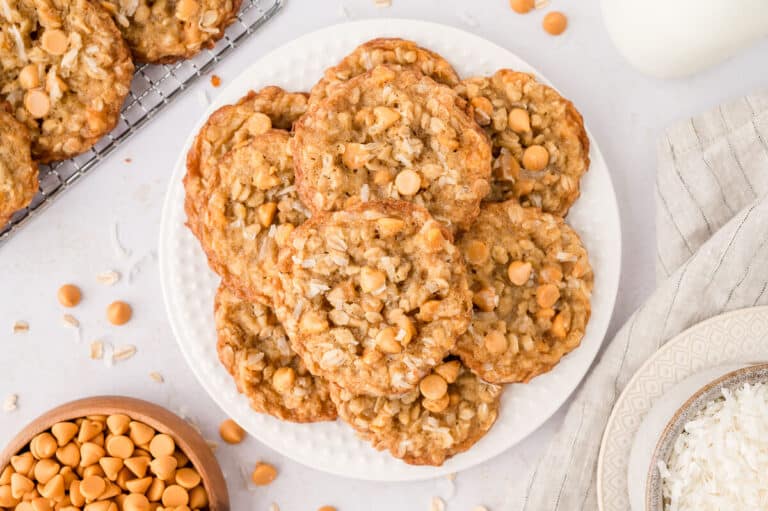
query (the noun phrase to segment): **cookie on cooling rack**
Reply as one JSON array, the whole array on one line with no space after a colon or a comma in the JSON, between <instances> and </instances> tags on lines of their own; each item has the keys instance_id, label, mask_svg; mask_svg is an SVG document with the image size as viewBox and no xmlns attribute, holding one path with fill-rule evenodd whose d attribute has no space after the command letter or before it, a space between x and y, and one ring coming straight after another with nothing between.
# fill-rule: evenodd
<instances>
[{"instance_id":1,"label":"cookie on cooling rack","mask_svg":"<svg viewBox=\"0 0 768 511\"><path fill-rule=\"evenodd\" d=\"M494 158L490 194L486 200L496 202L513 199L525 206L539 207L546 212L564 216L580 194L580 179L589 167L589 140L584 127L582 117L573 105L552 88L539 82L530 74L503 69L488 77L478 77L465 80L456 88L467 100L475 119L487 132L492 142Z\"/></svg>"},{"instance_id":2,"label":"cookie on cooling rack","mask_svg":"<svg viewBox=\"0 0 768 511\"><path fill-rule=\"evenodd\" d=\"M338 64L326 70L320 81L312 88L310 96L310 104L319 101L328 96L337 85L369 71L378 65L385 64L398 70L408 69L418 71L440 83L453 87L459 83L459 77L452 67L443 57L436 53L421 47L412 41L396 38L377 38L362 44Z\"/></svg>"},{"instance_id":3,"label":"cookie on cooling rack","mask_svg":"<svg viewBox=\"0 0 768 511\"><path fill-rule=\"evenodd\" d=\"M460 100L453 90L416 71L401 71L385 66L378 66L371 71L338 85L329 97L313 105L295 125L294 157L297 185L302 199L314 212L339 210L369 200L394 199L408 200L425 207L435 218L454 228L467 228L478 213L480 202L489 191L491 151L486 135L459 106Z\"/></svg>"},{"instance_id":4,"label":"cookie on cooling rack","mask_svg":"<svg viewBox=\"0 0 768 511\"><path fill-rule=\"evenodd\" d=\"M218 167L225 154L235 147L248 144L256 136L273 129L290 130L294 122L307 110L307 95L303 93L292 93L275 86L269 86L257 92L250 92L235 104L222 107L213 113L200 130L187 155L187 173L184 178L185 196L185 211L188 217L187 224L197 237L202 237L197 227L203 224L203 218L206 214L207 204L206 193L214 186L219 178Z\"/></svg>"},{"instance_id":5,"label":"cookie on cooling rack","mask_svg":"<svg viewBox=\"0 0 768 511\"><path fill-rule=\"evenodd\" d=\"M458 250L451 241L451 234L422 208L404 201L367 202L345 211L315 215L295 230L290 239L290 252L281 259L283 291L276 296L276 309L289 334L293 349L301 355L311 372L348 389L371 395L396 396L413 389L421 378L443 359L469 324L471 305L464 264Z\"/></svg>"},{"instance_id":6,"label":"cookie on cooling rack","mask_svg":"<svg viewBox=\"0 0 768 511\"><path fill-rule=\"evenodd\" d=\"M283 328L275 316L271 306L243 301L221 285L215 299L215 320L218 337L217 349L220 361L232 376L239 391L248 398L254 410L285 420L296 422L312 422L336 419L336 408L329 396L328 384L323 380L310 374L299 356L292 351Z\"/></svg>"},{"instance_id":7,"label":"cookie on cooling rack","mask_svg":"<svg viewBox=\"0 0 768 511\"><path fill-rule=\"evenodd\" d=\"M0 229L7 223L15 212L25 207L30 203L38 189L38 169L31 157L31 142L28 130L9 113L4 110L4 106L0 103Z\"/></svg>"},{"instance_id":8,"label":"cookie on cooling rack","mask_svg":"<svg viewBox=\"0 0 768 511\"><path fill-rule=\"evenodd\" d=\"M101 0L100 3L113 17L128 44L136 62L162 63L166 64L194 56L203 49L213 47L217 41L223 37L226 27L235 21L240 5L240 0L171 0L159 2L151 0Z\"/></svg>"},{"instance_id":9,"label":"cookie on cooling rack","mask_svg":"<svg viewBox=\"0 0 768 511\"><path fill-rule=\"evenodd\" d=\"M270 304L278 286L277 265L278 251L284 246L291 232L307 218L309 212L300 201L295 189L293 165L289 149L290 135L286 130L269 129L263 133L253 136L250 141L229 151L212 170L214 174L203 183L205 187L200 194L190 198L199 202L193 207L202 214L194 218L195 224L191 229L196 233L212 268L221 276L224 283L245 299Z\"/></svg>"},{"instance_id":10,"label":"cookie on cooling rack","mask_svg":"<svg viewBox=\"0 0 768 511\"><path fill-rule=\"evenodd\" d=\"M15 116L31 133L33 158L42 162L66 159L86 151L117 124L121 107L130 87L134 69L128 49L109 14L88 0L73 0L65 2L54 2L50 0L18 0L4 3L0 23L0 98L10 103Z\"/></svg>"},{"instance_id":11,"label":"cookie on cooling rack","mask_svg":"<svg viewBox=\"0 0 768 511\"><path fill-rule=\"evenodd\" d=\"M363 396L331 384L331 396L337 407L339 416L354 428L360 437L368 441L378 450L388 450L393 456L415 465L442 465L445 460L456 454L466 451L487 433L497 419L502 391L501 386L484 382L467 369L457 360L449 360L436 367L432 373L421 380L417 388L398 398Z\"/></svg>"},{"instance_id":12,"label":"cookie on cooling rack","mask_svg":"<svg viewBox=\"0 0 768 511\"><path fill-rule=\"evenodd\" d=\"M470 288L473 293L474 312L470 328L459 339L454 351L468 367L486 381L497 383L527 382L555 366L563 356L579 346L590 316L590 304L593 276L587 253L577 233L560 218L533 208L524 208L512 200L502 203L484 204L480 214L470 230L457 241L467 263Z\"/></svg>"}]
</instances>

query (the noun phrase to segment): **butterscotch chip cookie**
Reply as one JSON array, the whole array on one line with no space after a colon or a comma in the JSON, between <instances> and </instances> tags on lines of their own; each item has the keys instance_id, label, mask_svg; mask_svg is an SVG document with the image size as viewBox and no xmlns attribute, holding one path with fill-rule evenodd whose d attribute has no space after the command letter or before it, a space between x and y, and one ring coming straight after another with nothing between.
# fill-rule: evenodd
<instances>
[{"instance_id":1,"label":"butterscotch chip cookie","mask_svg":"<svg viewBox=\"0 0 768 511\"><path fill-rule=\"evenodd\" d=\"M307 110L307 95L302 93L291 93L273 85L256 92L251 91L234 105L227 105L214 112L200 130L187 155L187 173L184 179L185 194L185 211L188 217L187 225L197 237L202 238L197 228L202 225L207 207L207 192L215 187L215 183L219 178L218 167L226 154L233 148L248 144L255 136L260 135L272 129L290 130L294 122Z\"/></svg>"},{"instance_id":2,"label":"butterscotch chip cookie","mask_svg":"<svg viewBox=\"0 0 768 511\"><path fill-rule=\"evenodd\" d=\"M155 63L171 63L184 58L190 58L205 48L211 48L224 34L225 28L235 21L237 12L240 6L240 0L173 0L165 1L143 0L101 0L100 4L111 14L127 42L136 61Z\"/></svg>"},{"instance_id":3,"label":"butterscotch chip cookie","mask_svg":"<svg viewBox=\"0 0 768 511\"><path fill-rule=\"evenodd\" d=\"M240 392L247 396L253 408L260 413L266 413L281 419L296 422L311 422L336 419L336 409L329 396L328 384L322 378L311 376L301 358L292 351L283 327L277 319L271 307L262 304L245 302L221 285L215 299L215 319L218 336L217 348L220 360L232 376Z\"/></svg>"},{"instance_id":4,"label":"butterscotch chip cookie","mask_svg":"<svg viewBox=\"0 0 768 511\"><path fill-rule=\"evenodd\" d=\"M489 191L491 152L487 137L458 105L460 100L454 91L415 71L399 71L379 65L371 71L338 85L327 99L312 106L296 125L294 152L299 192L304 202L315 212L339 210L367 200L388 199L408 200L423 206L438 220L459 228L467 227L478 213L480 202Z\"/></svg>"},{"instance_id":5,"label":"butterscotch chip cookie","mask_svg":"<svg viewBox=\"0 0 768 511\"><path fill-rule=\"evenodd\" d=\"M451 234L422 208L402 200L361 204L348 210L314 216L295 230L289 243L290 251L281 261L283 292L276 297L276 309L289 334L294 350L302 356L310 371L346 388L370 395L400 395L414 388L420 379L445 357L469 323L471 304L464 264L458 250L451 241Z\"/></svg>"},{"instance_id":6,"label":"butterscotch chip cookie","mask_svg":"<svg viewBox=\"0 0 768 511\"><path fill-rule=\"evenodd\" d=\"M288 146L291 138L287 131L271 129L255 136L246 144L235 147L223 157L213 170L214 174L205 183L206 187L195 199L199 201L194 208L201 212L194 229L213 269L219 274L226 285L248 300L270 304L278 281L276 264L279 249L284 246L292 230L307 218L308 212L299 199L295 189L292 160Z\"/></svg>"},{"instance_id":7,"label":"butterscotch chip cookie","mask_svg":"<svg viewBox=\"0 0 768 511\"><path fill-rule=\"evenodd\" d=\"M0 12L0 98L10 102L14 116L31 132L33 157L42 162L65 159L86 151L117 124L122 103L128 93L134 69L128 49L109 14L87 0L4 0Z\"/></svg>"},{"instance_id":8,"label":"butterscotch chip cookie","mask_svg":"<svg viewBox=\"0 0 768 511\"><path fill-rule=\"evenodd\" d=\"M329 95L337 85L365 73L382 64L387 65L399 71L408 69L420 72L438 82L453 87L459 83L459 77L453 68L443 57L436 53L421 47L411 41L395 38L376 38L360 45L337 65L326 70L323 77L313 88L310 95L310 103L320 101Z\"/></svg>"},{"instance_id":9,"label":"butterscotch chip cookie","mask_svg":"<svg viewBox=\"0 0 768 511\"><path fill-rule=\"evenodd\" d=\"M378 450L389 450L392 455L410 464L440 466L450 457L467 450L488 432L497 418L502 390L501 386L484 382L468 370L457 360L449 360L435 368L434 372L421 380L419 387L398 398L374 397L359 395L331 384L331 396L338 409L339 416L353 427L361 438L368 441Z\"/></svg>"},{"instance_id":10,"label":"butterscotch chip cookie","mask_svg":"<svg viewBox=\"0 0 768 511\"><path fill-rule=\"evenodd\" d=\"M37 165L31 160L31 142L28 130L22 125L9 113L4 111L4 107L0 103L0 229L7 223L15 212L27 206L31 201L38 189L38 172Z\"/></svg>"},{"instance_id":11,"label":"butterscotch chip cookie","mask_svg":"<svg viewBox=\"0 0 768 511\"><path fill-rule=\"evenodd\" d=\"M590 299L593 282L593 275L586 251L577 233L560 218L533 208L524 208L512 200L503 203L486 204L472 227L457 243L467 263L474 306L472 323L467 332L461 336L454 351L464 363L485 380L496 383L526 382L554 367L563 356L579 346L590 316Z\"/></svg>"},{"instance_id":12,"label":"butterscotch chip cookie","mask_svg":"<svg viewBox=\"0 0 768 511\"><path fill-rule=\"evenodd\" d=\"M589 168L589 142L581 116L570 101L565 99L553 89L539 82L529 74L502 69L490 77L480 77L464 80L457 88L460 94L467 98L475 119L487 132L492 142L494 160L490 194L486 200L494 202L515 199L525 206L539 207L546 212L564 216L580 194L580 179Z\"/></svg>"}]
</instances>

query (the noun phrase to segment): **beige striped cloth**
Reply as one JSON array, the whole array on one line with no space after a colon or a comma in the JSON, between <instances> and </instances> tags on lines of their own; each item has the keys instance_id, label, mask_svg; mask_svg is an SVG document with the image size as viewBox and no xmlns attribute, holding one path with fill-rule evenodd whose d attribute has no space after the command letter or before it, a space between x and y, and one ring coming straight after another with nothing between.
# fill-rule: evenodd
<instances>
[{"instance_id":1,"label":"beige striped cloth","mask_svg":"<svg viewBox=\"0 0 768 511\"><path fill-rule=\"evenodd\" d=\"M505 511L556 511L597 510L595 474L601 436L614 403L628 381L645 360L670 338L700 321L723 312L768 303L768 91L749 96L673 126L666 130L658 146L658 168L655 193L656 203L658 288L633 315L609 344L577 393L556 436L523 484L511 490Z\"/></svg>"}]
</instances>

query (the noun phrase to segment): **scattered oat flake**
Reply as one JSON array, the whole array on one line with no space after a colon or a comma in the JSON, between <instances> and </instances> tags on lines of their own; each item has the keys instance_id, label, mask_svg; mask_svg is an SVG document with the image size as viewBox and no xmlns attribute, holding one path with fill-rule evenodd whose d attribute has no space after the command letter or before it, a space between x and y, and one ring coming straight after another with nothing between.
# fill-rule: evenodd
<instances>
[{"instance_id":1,"label":"scattered oat flake","mask_svg":"<svg viewBox=\"0 0 768 511\"><path fill-rule=\"evenodd\" d=\"M159 373L154 371L149 373L149 376L154 382L159 383L164 383L164 377Z\"/></svg>"},{"instance_id":2,"label":"scattered oat flake","mask_svg":"<svg viewBox=\"0 0 768 511\"><path fill-rule=\"evenodd\" d=\"M374 4L378 7L390 7L393 1L389 0L374 0Z\"/></svg>"},{"instance_id":3,"label":"scattered oat flake","mask_svg":"<svg viewBox=\"0 0 768 511\"><path fill-rule=\"evenodd\" d=\"M535 0L534 7L537 9L541 9L546 7L550 4L550 0Z\"/></svg>"},{"instance_id":4,"label":"scattered oat flake","mask_svg":"<svg viewBox=\"0 0 768 511\"><path fill-rule=\"evenodd\" d=\"M80 322L73 315L69 314L64 314L62 318L63 321L65 325L75 328L79 328L80 324Z\"/></svg>"},{"instance_id":5,"label":"scattered oat flake","mask_svg":"<svg viewBox=\"0 0 768 511\"><path fill-rule=\"evenodd\" d=\"M212 451L216 451L216 450L218 447L218 443L215 441L209 440L205 440L208 446Z\"/></svg>"},{"instance_id":6,"label":"scattered oat flake","mask_svg":"<svg viewBox=\"0 0 768 511\"><path fill-rule=\"evenodd\" d=\"M445 504L443 500L439 497L434 496L436 497L432 497L430 508L430 511L445 511Z\"/></svg>"},{"instance_id":7,"label":"scattered oat flake","mask_svg":"<svg viewBox=\"0 0 768 511\"><path fill-rule=\"evenodd\" d=\"M338 13L341 18L348 19L350 18L349 12L346 7L343 3L339 3Z\"/></svg>"},{"instance_id":8,"label":"scattered oat flake","mask_svg":"<svg viewBox=\"0 0 768 511\"><path fill-rule=\"evenodd\" d=\"M196 93L196 96L201 107L206 108L207 108L210 103L210 101L206 92L206 91L202 89L198 89Z\"/></svg>"},{"instance_id":9,"label":"scattered oat flake","mask_svg":"<svg viewBox=\"0 0 768 511\"><path fill-rule=\"evenodd\" d=\"M96 277L98 283L110 286L115 284L119 281L121 277L120 273L114 270L110 270L99 273Z\"/></svg>"},{"instance_id":10,"label":"scattered oat flake","mask_svg":"<svg viewBox=\"0 0 768 511\"><path fill-rule=\"evenodd\" d=\"M279 506L275 503L272 503L269 508L269 511L280 511L280 510Z\"/></svg>"},{"instance_id":11,"label":"scattered oat flake","mask_svg":"<svg viewBox=\"0 0 768 511\"><path fill-rule=\"evenodd\" d=\"M218 87L220 86L222 81L220 77L219 76L215 74L211 76L210 81L211 85L214 87Z\"/></svg>"},{"instance_id":12,"label":"scattered oat flake","mask_svg":"<svg viewBox=\"0 0 768 511\"><path fill-rule=\"evenodd\" d=\"M134 279L142 272L144 267L148 264L153 263L157 261L157 253L153 250L152 250L143 256L130 267L128 274L128 282L133 283Z\"/></svg>"},{"instance_id":13,"label":"scattered oat flake","mask_svg":"<svg viewBox=\"0 0 768 511\"><path fill-rule=\"evenodd\" d=\"M100 360L103 358L104 348L104 343L101 341L93 341L90 345L90 358L93 360Z\"/></svg>"},{"instance_id":14,"label":"scattered oat flake","mask_svg":"<svg viewBox=\"0 0 768 511\"><path fill-rule=\"evenodd\" d=\"M115 348L112 354L112 361L114 362L126 360L134 356L137 350L134 345L127 345L121 346Z\"/></svg>"},{"instance_id":15,"label":"scattered oat flake","mask_svg":"<svg viewBox=\"0 0 768 511\"><path fill-rule=\"evenodd\" d=\"M488 509L484 506L477 506L473 508L472 511L488 511Z\"/></svg>"},{"instance_id":16,"label":"scattered oat flake","mask_svg":"<svg viewBox=\"0 0 768 511\"><path fill-rule=\"evenodd\" d=\"M15 411L17 408L18 398L18 394L10 394L4 399L3 404L3 411L9 413Z\"/></svg>"},{"instance_id":17,"label":"scattered oat flake","mask_svg":"<svg viewBox=\"0 0 768 511\"><path fill-rule=\"evenodd\" d=\"M124 161L124 163L129 164L132 162L132 158L125 158Z\"/></svg>"},{"instance_id":18,"label":"scattered oat flake","mask_svg":"<svg viewBox=\"0 0 768 511\"><path fill-rule=\"evenodd\" d=\"M457 474L454 472L446 475L446 478L451 481L455 481Z\"/></svg>"},{"instance_id":19,"label":"scattered oat flake","mask_svg":"<svg viewBox=\"0 0 768 511\"><path fill-rule=\"evenodd\" d=\"M19 320L14 323L13 328L13 333L16 334L25 332L29 331L30 328L28 322L21 320Z\"/></svg>"}]
</instances>

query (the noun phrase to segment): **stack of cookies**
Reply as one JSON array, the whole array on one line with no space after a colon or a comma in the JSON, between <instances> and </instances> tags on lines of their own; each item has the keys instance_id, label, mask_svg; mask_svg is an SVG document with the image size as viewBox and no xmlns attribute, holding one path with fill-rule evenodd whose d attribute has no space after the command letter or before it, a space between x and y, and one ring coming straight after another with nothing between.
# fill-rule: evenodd
<instances>
[{"instance_id":1,"label":"stack of cookies","mask_svg":"<svg viewBox=\"0 0 768 511\"><path fill-rule=\"evenodd\" d=\"M528 74L503 69L491 76L462 80L444 58L407 40L377 39L362 45L324 75L308 95L269 86L215 112L202 128L188 154L185 207L190 227L222 281L214 303L219 357L255 410L287 421L306 422L342 419L374 446L412 464L437 465L472 446L494 425L504 383L525 383L552 368L581 342L589 317L593 273L579 235L562 220L579 195L580 179L589 167L588 142L581 117L569 101Z\"/></svg>"},{"instance_id":2,"label":"stack of cookies","mask_svg":"<svg viewBox=\"0 0 768 511\"><path fill-rule=\"evenodd\" d=\"M160 2L150 0L0 0L0 227L6 224L12 215L29 204L38 189L38 163L48 163L73 157L88 150L117 124L121 107L130 89L135 63L168 63L191 57L204 48L210 47L224 35L224 30L235 18L239 5L239 0L171 0Z\"/></svg>"}]
</instances>

